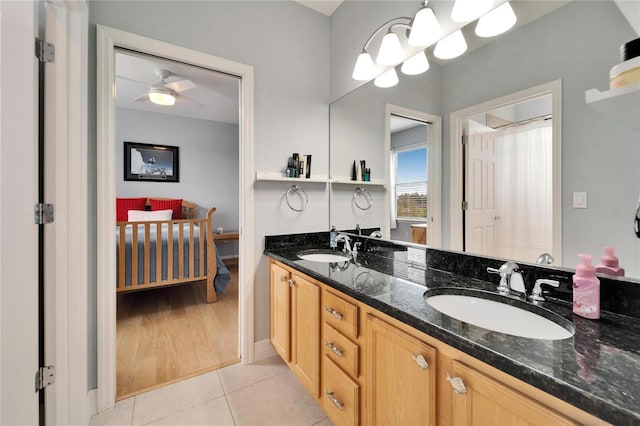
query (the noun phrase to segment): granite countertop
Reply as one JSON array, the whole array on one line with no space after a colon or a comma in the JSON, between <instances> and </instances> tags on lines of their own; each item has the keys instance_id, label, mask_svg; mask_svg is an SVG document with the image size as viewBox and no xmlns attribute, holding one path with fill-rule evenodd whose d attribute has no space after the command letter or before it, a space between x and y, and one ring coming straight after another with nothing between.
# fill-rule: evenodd
<instances>
[{"instance_id":1,"label":"granite countertop","mask_svg":"<svg viewBox=\"0 0 640 426\"><path fill-rule=\"evenodd\" d=\"M295 255L301 247L264 250L266 255L330 286L443 342L604 420L613 424L640 424L640 319L603 311L600 320L589 320L573 315L570 303L545 301L538 305L563 317L575 326L575 336L561 340L537 340L508 335L488 330L456 320L441 313L428 305L423 298L424 291L444 287L471 288L495 293L498 280L494 283L469 278L434 269L414 268L405 261L369 253L358 254L358 263L329 264L302 260Z\"/></svg>"}]
</instances>

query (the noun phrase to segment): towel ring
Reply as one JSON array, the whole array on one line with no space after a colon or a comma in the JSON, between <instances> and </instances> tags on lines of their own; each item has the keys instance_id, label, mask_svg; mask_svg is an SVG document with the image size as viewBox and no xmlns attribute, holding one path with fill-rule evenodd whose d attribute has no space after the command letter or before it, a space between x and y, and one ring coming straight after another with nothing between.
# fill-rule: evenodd
<instances>
[{"instance_id":1,"label":"towel ring","mask_svg":"<svg viewBox=\"0 0 640 426\"><path fill-rule=\"evenodd\" d=\"M292 185L287 191L285 195L286 200L288 207L292 210L296 212L301 212L305 210L307 205L308 205L308 196L306 192L298 185ZM290 201L290 195L293 191L294 192L300 193L304 195L304 200L303 207L299 209L293 207Z\"/></svg>"},{"instance_id":2,"label":"towel ring","mask_svg":"<svg viewBox=\"0 0 640 426\"><path fill-rule=\"evenodd\" d=\"M368 210L372 207L373 203L373 199L370 193L366 189L359 187L357 187L354 192L353 199L353 203L361 210ZM359 204L358 201L360 195L365 201L364 205Z\"/></svg>"}]
</instances>

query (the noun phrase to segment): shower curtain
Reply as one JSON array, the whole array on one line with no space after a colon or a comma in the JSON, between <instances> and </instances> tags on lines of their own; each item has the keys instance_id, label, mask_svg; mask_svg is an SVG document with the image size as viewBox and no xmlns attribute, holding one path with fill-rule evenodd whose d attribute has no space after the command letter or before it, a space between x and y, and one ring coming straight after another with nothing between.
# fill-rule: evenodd
<instances>
[{"instance_id":1,"label":"shower curtain","mask_svg":"<svg viewBox=\"0 0 640 426\"><path fill-rule=\"evenodd\" d=\"M512 259L534 262L541 253L552 252L552 119L541 120L500 128L496 134L496 200L500 217L497 230L499 256Z\"/></svg>"}]
</instances>

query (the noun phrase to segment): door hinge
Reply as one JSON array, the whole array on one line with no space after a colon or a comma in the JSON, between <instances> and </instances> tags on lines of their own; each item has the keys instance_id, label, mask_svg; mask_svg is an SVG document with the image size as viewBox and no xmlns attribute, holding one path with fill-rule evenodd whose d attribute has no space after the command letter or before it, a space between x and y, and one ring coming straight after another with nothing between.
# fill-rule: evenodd
<instances>
[{"instance_id":1,"label":"door hinge","mask_svg":"<svg viewBox=\"0 0 640 426\"><path fill-rule=\"evenodd\" d=\"M462 210L467 210L468 208L468 201L462 201L461 206Z\"/></svg>"},{"instance_id":2,"label":"door hinge","mask_svg":"<svg viewBox=\"0 0 640 426\"><path fill-rule=\"evenodd\" d=\"M55 62L55 47L52 43L48 43L40 39L36 38L35 43L35 54L39 61L44 63L49 62Z\"/></svg>"},{"instance_id":3,"label":"door hinge","mask_svg":"<svg viewBox=\"0 0 640 426\"><path fill-rule=\"evenodd\" d=\"M467 144L469 140L469 136L467 135L463 135L462 138L462 145L466 145Z\"/></svg>"},{"instance_id":4,"label":"door hinge","mask_svg":"<svg viewBox=\"0 0 640 426\"><path fill-rule=\"evenodd\" d=\"M55 381L55 366L45 366L39 368L35 375L35 388L36 392L37 392L54 383Z\"/></svg>"},{"instance_id":5,"label":"door hinge","mask_svg":"<svg viewBox=\"0 0 640 426\"><path fill-rule=\"evenodd\" d=\"M54 221L54 205L49 203L39 203L35 205L34 212L34 220L37 225L51 223Z\"/></svg>"}]
</instances>

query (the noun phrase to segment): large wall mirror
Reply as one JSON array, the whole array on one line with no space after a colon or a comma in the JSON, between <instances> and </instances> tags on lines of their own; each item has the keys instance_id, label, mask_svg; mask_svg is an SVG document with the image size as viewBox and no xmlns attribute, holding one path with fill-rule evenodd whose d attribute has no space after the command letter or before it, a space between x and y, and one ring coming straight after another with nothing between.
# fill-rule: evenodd
<instances>
[{"instance_id":1,"label":"large wall mirror","mask_svg":"<svg viewBox=\"0 0 640 426\"><path fill-rule=\"evenodd\" d=\"M558 7L529 22L478 47L453 60L438 63L432 59L432 48L427 49L432 68L420 76L407 76L399 73L400 81L394 88L382 89L369 82L332 103L330 107L330 171L333 178L350 176L354 160L364 160L371 171L371 180L380 179L386 184L367 187L373 201L371 209L363 211L352 205L356 183L331 185L330 221L340 229L353 229L355 225L383 228L386 239L394 239L391 224L389 152L385 141L390 133L387 105L391 104L442 118L441 203L441 248L461 249L456 240L455 218L461 207L452 204L453 194L463 189L451 186L452 159L450 117L453 112L550 82L561 80L561 99L562 177L560 186L561 202L562 248L557 257L562 259L560 266L575 267L578 253L591 253L597 264L605 246L615 246L622 267L626 269L628 277L640 278L640 241L633 233L633 221L640 188L640 132L605 114L585 102L585 91L593 88L608 90L609 69L619 62L619 46L639 36L613 1L556 2ZM534 10L542 2L513 0L513 8ZM574 205L574 193L586 196L586 208ZM465 36L474 29L464 28Z\"/></svg>"}]
</instances>

